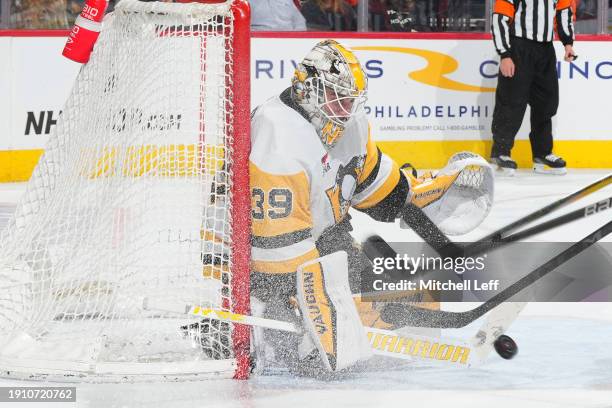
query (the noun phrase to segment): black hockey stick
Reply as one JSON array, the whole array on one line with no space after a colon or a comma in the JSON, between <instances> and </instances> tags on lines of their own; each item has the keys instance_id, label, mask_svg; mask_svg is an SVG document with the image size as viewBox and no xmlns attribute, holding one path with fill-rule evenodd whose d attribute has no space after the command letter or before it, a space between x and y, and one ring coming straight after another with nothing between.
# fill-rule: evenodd
<instances>
[{"instance_id":1,"label":"black hockey stick","mask_svg":"<svg viewBox=\"0 0 612 408\"><path fill-rule=\"evenodd\" d=\"M442 256L449 256L453 257L460 256L463 250L460 246L450 240L424 212L421 208L410 202L402 211L400 215L403 221L428 244ZM374 236L367 239L368 242L372 238L372 242L379 242L382 238Z\"/></svg>"},{"instance_id":2,"label":"black hockey stick","mask_svg":"<svg viewBox=\"0 0 612 408\"><path fill-rule=\"evenodd\" d=\"M612 173L578 190L573 193L558 200L534 212L529 214L518 220L513 222L502 228L484 237L479 241L496 241L500 240L506 235L546 215L552 211L566 206L603 188L612 183Z\"/></svg>"},{"instance_id":3,"label":"black hockey stick","mask_svg":"<svg viewBox=\"0 0 612 408\"><path fill-rule=\"evenodd\" d=\"M510 235L505 236L493 241L485 241L486 237L480 240L465 246L462 250L462 256L473 256L505 244L521 240L571 222L580 219L585 218L598 213L612 208L612 196L596 203L584 207L524 230Z\"/></svg>"},{"instance_id":4,"label":"black hockey stick","mask_svg":"<svg viewBox=\"0 0 612 408\"><path fill-rule=\"evenodd\" d=\"M454 312L426 309L408 305L402 309L406 312L404 321L397 322L398 324L415 327L458 328L464 327L499 305L548 274L559 266L576 256L604 237L612 232L612 221L609 222L588 235L528 274L481 305L471 310L463 312Z\"/></svg>"},{"instance_id":5,"label":"black hockey stick","mask_svg":"<svg viewBox=\"0 0 612 408\"><path fill-rule=\"evenodd\" d=\"M450 256L457 257L463 255L463 248L450 240L421 209L413 203L410 203L401 211L400 216L407 225L412 229L429 245L442 257ZM378 258L395 258L397 253L383 238L378 235L371 235L362 244L362 249L366 255L371 260ZM397 271L391 271L391 276L399 276Z\"/></svg>"},{"instance_id":6,"label":"black hockey stick","mask_svg":"<svg viewBox=\"0 0 612 408\"><path fill-rule=\"evenodd\" d=\"M522 218L507 225L471 244L463 247L454 243L440 231L438 227L426 216L422 210L413 204L409 204L401 214L402 218L412 229L442 257L448 256L453 257L463 256L467 253L473 255L504 244L506 242L512 242L516 240L509 238L508 234L546 215L552 211L566 206L582 198L603 188L612 183L612 173L584 187ZM370 246L376 248L377 252L386 257L395 257L395 251L377 234L366 239L365 246ZM553 227L572 220L567 219L556 225L552 224L553 220L522 232L520 238L525 238L542 232ZM545 229L538 229L546 225L550 226ZM580 209L574 212L579 213ZM531 234L526 235L527 231Z\"/></svg>"},{"instance_id":7,"label":"black hockey stick","mask_svg":"<svg viewBox=\"0 0 612 408\"><path fill-rule=\"evenodd\" d=\"M455 244L446 246L441 250L436 249L440 257L473 257L482 253L532 236L571 222L580 219L593 215L612 208L612 196L596 203L589 205L517 233L507 236L496 241L486 241L480 240L469 244L463 247ZM371 236L362 245L362 250L371 261L375 258L395 258L397 253L384 239L379 236ZM414 281L418 278L421 278L429 272L418 270L406 278L410 281ZM387 272L390 277L406 279L405 272L393 270Z\"/></svg>"},{"instance_id":8,"label":"black hockey stick","mask_svg":"<svg viewBox=\"0 0 612 408\"><path fill-rule=\"evenodd\" d=\"M584 207L511 235L506 236L496 241L486 241L480 240L469 244L463 247L457 244L451 243L439 248L435 248L441 257L449 256L454 257L460 257L475 256L489 250L491 250L509 243L518 241L549 230L557 227L601 212L612 208L612 196L596 203ZM362 247L369 260L380 257L389 258L395 258L397 254L393 248L381 237L376 235L368 238ZM418 276L418 273L412 276L414 277Z\"/></svg>"}]
</instances>

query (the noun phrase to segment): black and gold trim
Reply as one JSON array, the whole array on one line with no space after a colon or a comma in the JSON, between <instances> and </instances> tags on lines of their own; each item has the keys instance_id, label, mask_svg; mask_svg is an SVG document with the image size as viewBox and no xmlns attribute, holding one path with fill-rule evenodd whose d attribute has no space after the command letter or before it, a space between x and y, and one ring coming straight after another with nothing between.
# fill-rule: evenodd
<instances>
[{"instance_id":1,"label":"black and gold trim","mask_svg":"<svg viewBox=\"0 0 612 408\"><path fill-rule=\"evenodd\" d=\"M309 227L305 229L296 231L278 235L276 236L259 236L251 235L251 242L253 247L265 249L275 249L285 247L302 241L312 237L312 231Z\"/></svg>"},{"instance_id":2,"label":"black and gold trim","mask_svg":"<svg viewBox=\"0 0 612 408\"><path fill-rule=\"evenodd\" d=\"M410 188L409 184L406 178L400 175L398 183L388 195L372 207L359 210L367 214L375 220L383 222L392 222L396 220L398 213L405 207Z\"/></svg>"},{"instance_id":3,"label":"black and gold trim","mask_svg":"<svg viewBox=\"0 0 612 408\"><path fill-rule=\"evenodd\" d=\"M380 167L381 160L382 156L380 149L376 148L376 160L374 165L369 174L367 170L368 164L368 160L371 160L369 155L367 156L365 168L363 174L367 174L364 180L357 185L355 192L355 194L359 194L371 185L377 178Z\"/></svg>"}]
</instances>

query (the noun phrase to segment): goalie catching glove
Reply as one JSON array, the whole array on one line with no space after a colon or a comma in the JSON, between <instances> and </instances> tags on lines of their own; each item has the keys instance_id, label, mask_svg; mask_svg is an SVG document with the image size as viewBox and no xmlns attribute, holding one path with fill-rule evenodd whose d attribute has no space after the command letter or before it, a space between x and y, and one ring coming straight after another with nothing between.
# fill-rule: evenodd
<instances>
[{"instance_id":1,"label":"goalie catching glove","mask_svg":"<svg viewBox=\"0 0 612 408\"><path fill-rule=\"evenodd\" d=\"M461 152L452 156L445 167L438 171L435 175L429 174L417 179L411 166L402 170L404 174L410 181L411 186L410 201L422 209L425 214L447 235L459 235L468 233L480 225L492 208L494 196L494 185L493 172L488 162L479 155L469 152ZM405 224L402 220L401 226L405 228Z\"/></svg>"}]
</instances>

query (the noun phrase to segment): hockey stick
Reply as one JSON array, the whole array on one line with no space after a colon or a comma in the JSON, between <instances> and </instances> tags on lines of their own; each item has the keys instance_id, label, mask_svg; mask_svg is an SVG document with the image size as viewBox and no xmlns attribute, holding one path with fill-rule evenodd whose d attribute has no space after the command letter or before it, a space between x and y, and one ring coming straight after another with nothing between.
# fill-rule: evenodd
<instances>
[{"instance_id":1,"label":"hockey stick","mask_svg":"<svg viewBox=\"0 0 612 408\"><path fill-rule=\"evenodd\" d=\"M449 256L453 257L460 256L462 248L450 240L424 212L421 208L412 203L408 203L400 214L403 221L428 244L442 256ZM383 239L378 236L372 236L365 241L374 243Z\"/></svg>"},{"instance_id":2,"label":"hockey stick","mask_svg":"<svg viewBox=\"0 0 612 408\"><path fill-rule=\"evenodd\" d=\"M479 241L494 241L501 240L505 235L518 229L546 215L552 211L562 208L607 186L608 185L612 184L612 174L610 174L578 190L573 193L558 200L534 212L529 214L518 220L484 237Z\"/></svg>"},{"instance_id":3,"label":"hockey stick","mask_svg":"<svg viewBox=\"0 0 612 408\"><path fill-rule=\"evenodd\" d=\"M588 217L606 210L612 209L612 196L596 203L589 205L527 229L514 234L508 235L495 241L488 241L480 240L462 247L458 245L444 247L448 250L437 251L441 256L462 257L474 256L512 242L518 241L580 219ZM382 257L394 258L396 253L387 242L379 236L371 236L366 241L366 245L363 246L364 251L369 258Z\"/></svg>"},{"instance_id":4,"label":"hockey stick","mask_svg":"<svg viewBox=\"0 0 612 408\"><path fill-rule=\"evenodd\" d=\"M462 256L473 256L494 248L513 242L521 240L571 222L580 219L585 218L598 213L612 208L612 196L596 203L589 205L527 229L498 239L493 241L485 241L486 237L480 240L465 246L462 250Z\"/></svg>"},{"instance_id":5,"label":"hockey stick","mask_svg":"<svg viewBox=\"0 0 612 408\"><path fill-rule=\"evenodd\" d=\"M492 322L486 322L470 342L448 337L440 338L411 333L400 334L394 331L369 327L364 327L365 332L372 347L374 354L391 358L414 361L416 359L447 364L460 367L468 367L482 363L490 350L490 345L499 334L499 328L494 326ZM228 311L148 298L143 298L142 303L143 310L153 310L212 319L231 323L248 325L294 333L302 333L301 328L290 322L239 314Z\"/></svg>"},{"instance_id":6,"label":"hockey stick","mask_svg":"<svg viewBox=\"0 0 612 408\"><path fill-rule=\"evenodd\" d=\"M442 257L472 256L493 248L540 233L573 220L588 216L600 211L610 208L610 200L605 200L568 214L521 232L514 236L508 234L546 215L552 211L566 206L582 198L603 188L612 183L612 173L573 193L558 200L512 223L505 226L473 243L463 247L454 243L440 231L438 227L426 216L422 210L413 204L408 205L401 215L404 221L427 243ZM366 238L365 246L371 246L386 257L395 257L395 252L378 234Z\"/></svg>"},{"instance_id":7,"label":"hockey stick","mask_svg":"<svg viewBox=\"0 0 612 408\"><path fill-rule=\"evenodd\" d=\"M407 305L404 309L408 311L409 317L401 323L414 327L459 328L464 327L482 316L486 313L509 299L513 296L540 279L561 265L579 254L612 232L612 221L609 222L588 235L528 274L481 305L471 310L463 312L453 312L437 310L431 310Z\"/></svg>"}]
</instances>

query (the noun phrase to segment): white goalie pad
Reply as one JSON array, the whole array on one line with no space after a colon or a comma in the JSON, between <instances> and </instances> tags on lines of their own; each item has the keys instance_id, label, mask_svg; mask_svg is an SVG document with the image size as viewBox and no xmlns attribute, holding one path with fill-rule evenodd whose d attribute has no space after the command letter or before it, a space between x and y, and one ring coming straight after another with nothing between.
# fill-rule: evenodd
<instances>
[{"instance_id":1,"label":"white goalie pad","mask_svg":"<svg viewBox=\"0 0 612 408\"><path fill-rule=\"evenodd\" d=\"M438 172L432 182L436 184L436 179L449 180L454 179L450 185L444 187L444 182L440 183L442 188L448 188L440 197L421 209L446 235L460 235L468 233L480 225L489 213L492 207L494 199L494 179L493 172L488 162L480 156L471 152L462 152L454 154L450 159L445 167ZM406 224L402 221L401 226L406 228Z\"/></svg>"},{"instance_id":2,"label":"white goalie pad","mask_svg":"<svg viewBox=\"0 0 612 408\"><path fill-rule=\"evenodd\" d=\"M318 349L324 366L331 371L338 371L349 367L360 361L369 359L373 353L351 294L348 281L348 264L346 252L340 251L306 263L300 266L297 271L297 299L303 318L304 329Z\"/></svg>"}]
</instances>

